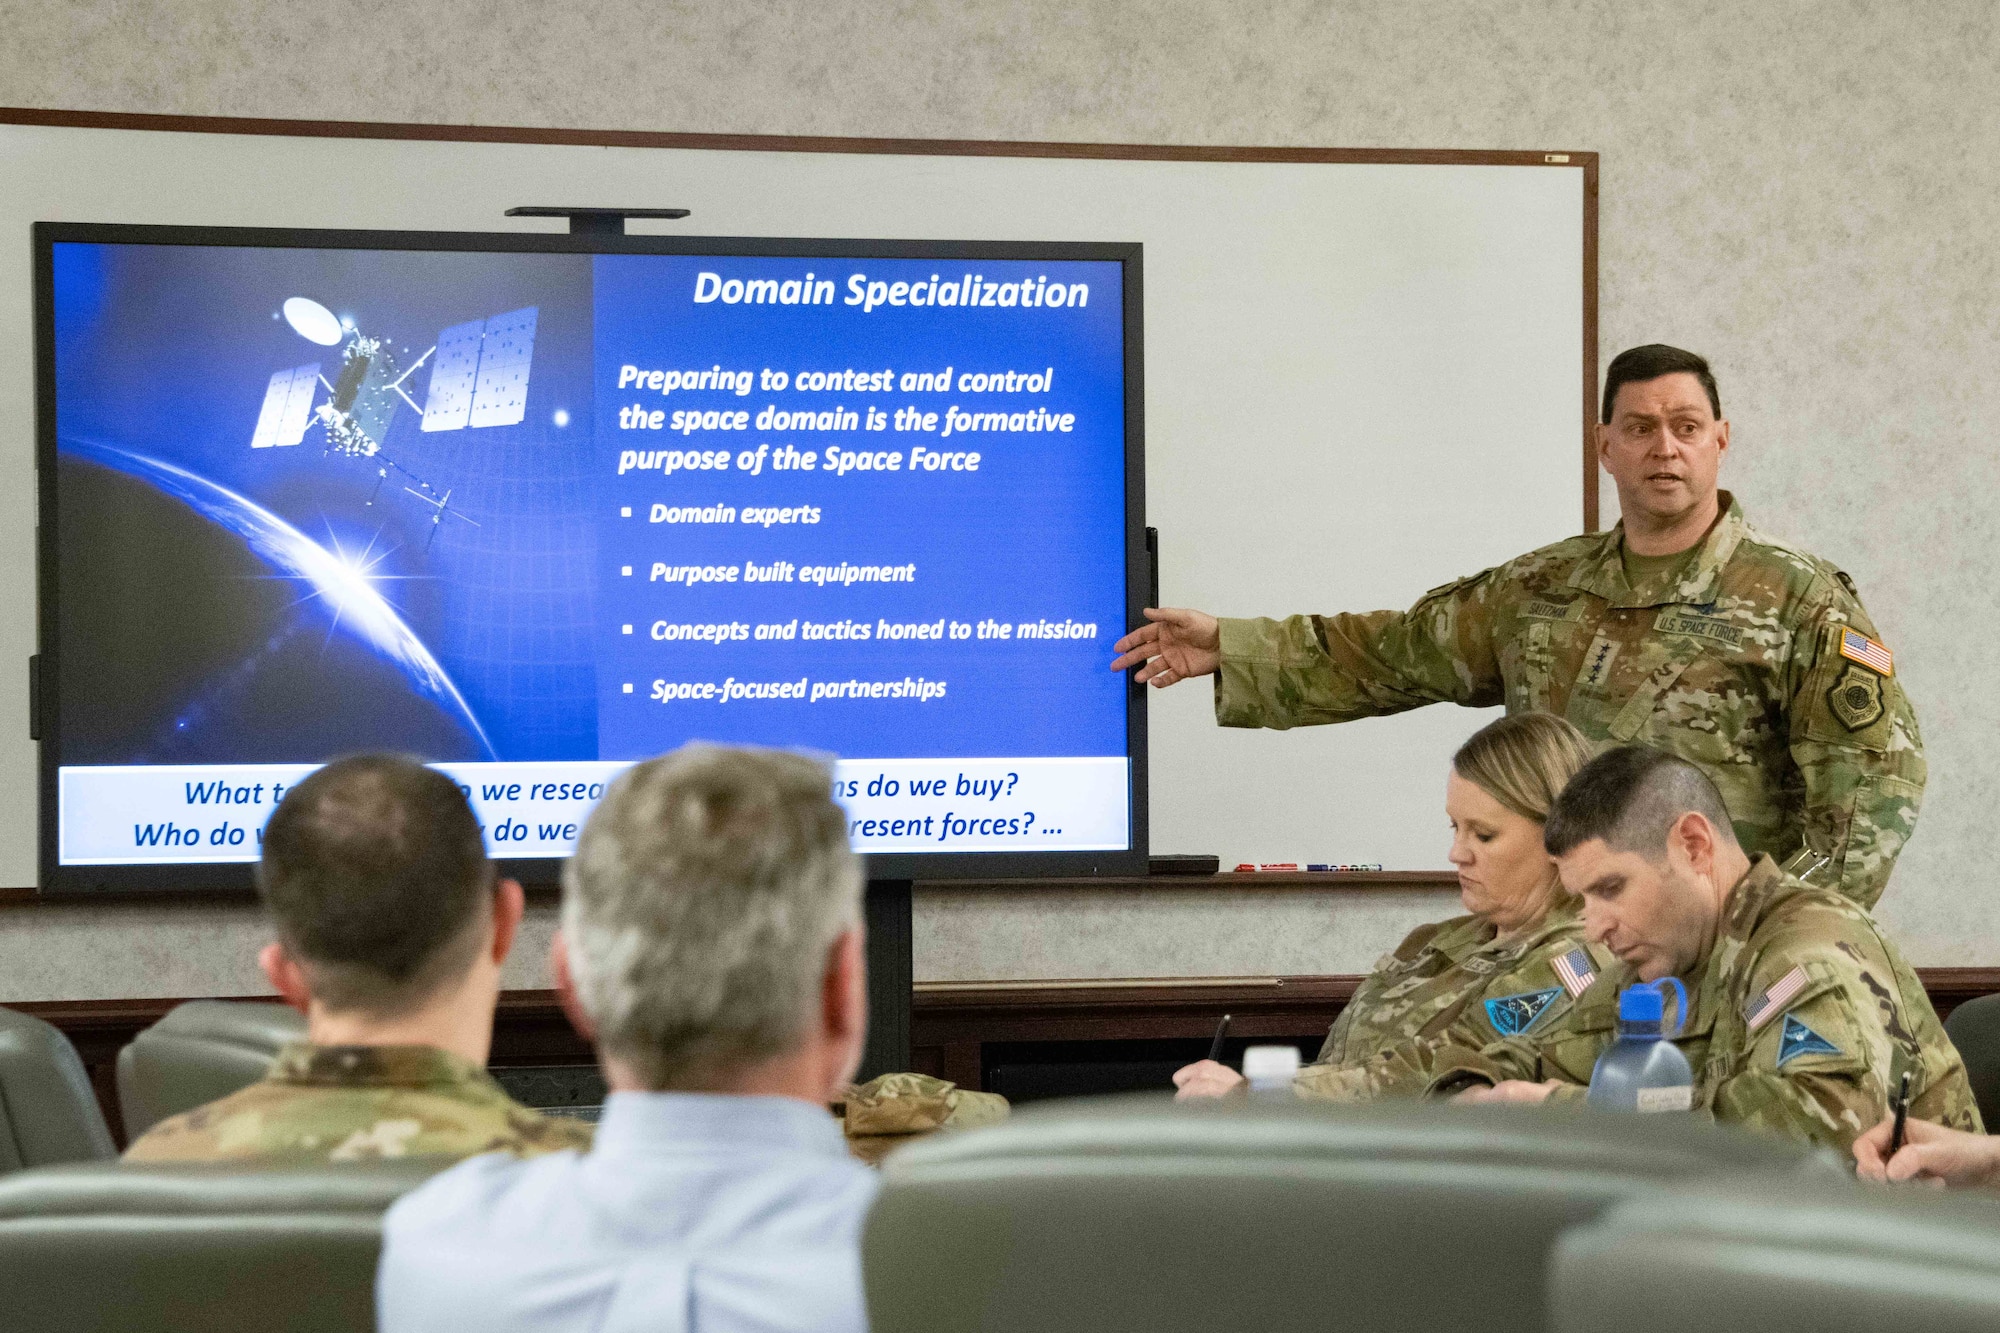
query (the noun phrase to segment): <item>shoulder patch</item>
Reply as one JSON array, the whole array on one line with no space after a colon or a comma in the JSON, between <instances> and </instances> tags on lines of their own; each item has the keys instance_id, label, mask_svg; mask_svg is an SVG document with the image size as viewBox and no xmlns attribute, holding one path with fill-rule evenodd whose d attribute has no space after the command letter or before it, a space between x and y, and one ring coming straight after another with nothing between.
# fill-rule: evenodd
<instances>
[{"instance_id":1,"label":"shoulder patch","mask_svg":"<svg viewBox=\"0 0 2000 1333\"><path fill-rule=\"evenodd\" d=\"M1775 1065L1780 1068L1794 1058L1817 1054L1842 1054L1841 1049L1820 1035L1794 1015L1786 1015Z\"/></svg>"},{"instance_id":2,"label":"shoulder patch","mask_svg":"<svg viewBox=\"0 0 2000 1333\"><path fill-rule=\"evenodd\" d=\"M1743 1010L1743 1016L1750 1030L1754 1032L1770 1019L1783 1011L1786 1004L1806 986L1808 978L1802 965L1793 968L1763 992L1746 1003Z\"/></svg>"},{"instance_id":3,"label":"shoulder patch","mask_svg":"<svg viewBox=\"0 0 2000 1333\"><path fill-rule=\"evenodd\" d=\"M1562 992L1560 988L1551 988L1484 1000L1484 1006L1491 1024L1500 1035L1509 1037L1521 1035L1531 1028Z\"/></svg>"},{"instance_id":4,"label":"shoulder patch","mask_svg":"<svg viewBox=\"0 0 2000 1333\"><path fill-rule=\"evenodd\" d=\"M1581 995L1596 978L1596 970L1588 952L1583 947L1578 947L1554 960L1552 967L1563 987L1573 999Z\"/></svg>"},{"instance_id":5,"label":"shoulder patch","mask_svg":"<svg viewBox=\"0 0 2000 1333\"><path fill-rule=\"evenodd\" d=\"M1893 654L1881 643L1850 628L1842 629L1839 647L1840 656L1870 668L1884 677L1894 676Z\"/></svg>"},{"instance_id":6,"label":"shoulder patch","mask_svg":"<svg viewBox=\"0 0 2000 1333\"><path fill-rule=\"evenodd\" d=\"M1860 731L1878 721L1885 712L1882 687L1883 676L1850 662L1826 694L1828 708L1848 731Z\"/></svg>"}]
</instances>

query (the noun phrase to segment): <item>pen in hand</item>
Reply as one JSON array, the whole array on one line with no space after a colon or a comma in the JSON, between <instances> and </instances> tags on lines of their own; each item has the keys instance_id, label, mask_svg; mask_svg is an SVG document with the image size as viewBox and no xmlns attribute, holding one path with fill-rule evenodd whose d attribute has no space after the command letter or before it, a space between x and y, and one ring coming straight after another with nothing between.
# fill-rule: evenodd
<instances>
[{"instance_id":1,"label":"pen in hand","mask_svg":"<svg viewBox=\"0 0 2000 1333\"><path fill-rule=\"evenodd\" d=\"M1212 1062L1218 1062L1223 1052L1224 1041L1231 1021L1231 1015L1225 1014L1221 1019L1216 1029L1207 1058Z\"/></svg>"},{"instance_id":2,"label":"pen in hand","mask_svg":"<svg viewBox=\"0 0 2000 1333\"><path fill-rule=\"evenodd\" d=\"M1911 1074L1906 1069L1901 1078L1899 1090L1893 1106L1894 1118L1892 1133L1885 1159L1893 1158L1903 1145L1905 1136L1909 1101Z\"/></svg>"}]
</instances>

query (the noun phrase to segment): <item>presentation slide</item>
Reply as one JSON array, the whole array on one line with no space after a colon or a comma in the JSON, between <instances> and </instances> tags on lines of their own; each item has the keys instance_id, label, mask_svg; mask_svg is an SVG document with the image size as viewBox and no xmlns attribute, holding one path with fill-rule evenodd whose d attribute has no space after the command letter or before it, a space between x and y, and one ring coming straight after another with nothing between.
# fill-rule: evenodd
<instances>
[{"instance_id":1,"label":"presentation slide","mask_svg":"<svg viewBox=\"0 0 2000 1333\"><path fill-rule=\"evenodd\" d=\"M320 762L363 750L412 752L457 779L472 801L496 857L562 857L609 780L627 765L695 740L793 747L826 756L858 851L913 853L1127 849L1132 843L1125 681L1105 668L1125 614L1126 448L1122 266L1115 262L487 252L57 242L53 247L55 421L54 572L58 859L65 866L251 861L275 802Z\"/></svg>"}]
</instances>

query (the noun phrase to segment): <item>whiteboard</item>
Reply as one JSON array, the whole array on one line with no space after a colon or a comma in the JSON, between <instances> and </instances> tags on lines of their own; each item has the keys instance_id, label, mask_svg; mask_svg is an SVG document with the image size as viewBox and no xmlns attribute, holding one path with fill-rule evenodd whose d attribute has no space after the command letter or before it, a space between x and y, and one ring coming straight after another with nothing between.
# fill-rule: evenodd
<instances>
[{"instance_id":1,"label":"whiteboard","mask_svg":"<svg viewBox=\"0 0 2000 1333\"><path fill-rule=\"evenodd\" d=\"M1162 601L1233 616L1406 607L1428 588L1575 532L1595 503L1582 433L1595 383L1592 155L1328 153L1242 150L1065 149L894 144L867 151L800 151L798 142L609 136L621 142L502 142L0 124L0 234L17 238L0 265L0 872L0 886L35 882L35 744L27 736L27 659L35 648L33 370L28 223L41 221L498 231L552 229L550 222L503 219L508 206L547 203L692 208L689 221L632 226L671 234L1131 242L1144 244L1147 522L1160 530ZM1243 860L1332 860L1422 871L1444 867L1442 782L1451 749L1487 715L1449 707L1293 734L1216 728L1207 684L1151 692L1151 849Z\"/></svg>"}]
</instances>

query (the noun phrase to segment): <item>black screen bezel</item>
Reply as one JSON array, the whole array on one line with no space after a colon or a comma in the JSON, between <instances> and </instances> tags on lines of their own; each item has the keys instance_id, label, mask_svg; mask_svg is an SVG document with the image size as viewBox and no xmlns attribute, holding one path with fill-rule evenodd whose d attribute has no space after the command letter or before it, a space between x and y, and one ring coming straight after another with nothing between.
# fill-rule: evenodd
<instances>
[{"instance_id":1,"label":"black screen bezel","mask_svg":"<svg viewBox=\"0 0 2000 1333\"><path fill-rule=\"evenodd\" d=\"M57 821L60 720L55 561L57 524L53 248L58 243L577 254L741 255L792 258L1111 261L1122 264L1125 418L1126 625L1139 623L1152 578L1145 525L1142 247L1139 243L1003 242L396 231L171 226L40 222L32 225L37 491L37 669L31 692L31 732L38 741L38 891L45 896L250 893L254 866L248 863L140 864L117 866L63 866L58 863ZM1145 688L1128 680L1126 689L1131 845L1126 851L980 852L870 854L865 859L870 879L967 880L1144 875L1148 848L1148 745ZM532 888L555 886L563 863L559 857L498 861L501 871Z\"/></svg>"}]
</instances>

